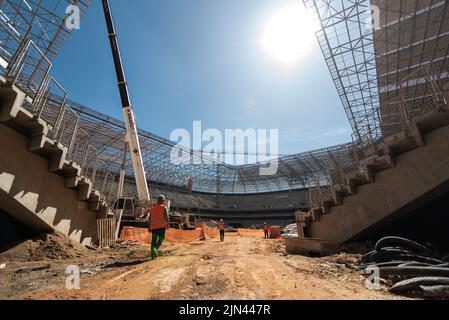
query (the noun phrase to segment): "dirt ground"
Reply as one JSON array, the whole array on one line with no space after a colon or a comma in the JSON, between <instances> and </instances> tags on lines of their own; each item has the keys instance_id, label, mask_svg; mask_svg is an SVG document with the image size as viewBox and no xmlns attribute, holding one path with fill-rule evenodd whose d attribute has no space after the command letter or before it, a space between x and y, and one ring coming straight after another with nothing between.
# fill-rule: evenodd
<instances>
[{"instance_id":1,"label":"dirt ground","mask_svg":"<svg viewBox=\"0 0 449 320\"><path fill-rule=\"evenodd\" d=\"M325 258L312 258L286 254L284 240L266 240L254 237L240 237L234 234L227 234L224 244L216 240L200 241L188 244L163 244L164 255L155 261L141 260L148 253L148 248L136 247L106 250L99 252L88 252L78 258L72 258L60 261L46 261L23 263L7 263L6 268L0 271L0 299L64 300L69 299L95 300L154 299L201 300L256 299L260 300L281 299L370 299L403 299L388 293L387 288L377 291L368 290L364 284L366 277L345 267L345 262L354 262L357 257L353 255L343 254ZM65 270L68 265L79 265L82 274L80 290L68 290L65 285L66 279Z\"/></svg>"}]
</instances>

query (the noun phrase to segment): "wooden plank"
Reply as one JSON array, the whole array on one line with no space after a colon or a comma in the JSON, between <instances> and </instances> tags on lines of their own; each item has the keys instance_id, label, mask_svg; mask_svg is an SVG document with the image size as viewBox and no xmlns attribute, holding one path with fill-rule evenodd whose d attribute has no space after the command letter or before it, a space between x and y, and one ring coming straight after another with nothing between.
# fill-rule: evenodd
<instances>
[{"instance_id":1,"label":"wooden plank","mask_svg":"<svg viewBox=\"0 0 449 320\"><path fill-rule=\"evenodd\" d=\"M115 227L116 223L114 218L110 219L103 219L97 220L97 230L99 242L99 246L100 248L109 247L115 244L116 243L115 234Z\"/></svg>"}]
</instances>

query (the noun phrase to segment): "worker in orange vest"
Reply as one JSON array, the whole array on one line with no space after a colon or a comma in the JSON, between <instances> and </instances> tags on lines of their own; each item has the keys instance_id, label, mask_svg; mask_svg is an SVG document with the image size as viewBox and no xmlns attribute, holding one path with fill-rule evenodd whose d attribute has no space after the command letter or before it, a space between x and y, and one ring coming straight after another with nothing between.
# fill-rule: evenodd
<instances>
[{"instance_id":1,"label":"worker in orange vest","mask_svg":"<svg viewBox=\"0 0 449 320\"><path fill-rule=\"evenodd\" d=\"M151 259L153 260L157 258L159 249L163 243L165 239L165 233L169 226L169 219L168 210L165 204L166 198L162 195L157 198L157 204L150 209L149 210L149 216L150 214L149 223L149 230L152 234L151 251Z\"/></svg>"},{"instance_id":2,"label":"worker in orange vest","mask_svg":"<svg viewBox=\"0 0 449 320\"><path fill-rule=\"evenodd\" d=\"M225 225L223 219L221 219L218 225L218 226L220 233L220 239L222 243L224 241L225 233Z\"/></svg>"},{"instance_id":3,"label":"worker in orange vest","mask_svg":"<svg viewBox=\"0 0 449 320\"><path fill-rule=\"evenodd\" d=\"M264 226L264 237L265 239L269 239L269 228L267 223L265 221Z\"/></svg>"}]
</instances>

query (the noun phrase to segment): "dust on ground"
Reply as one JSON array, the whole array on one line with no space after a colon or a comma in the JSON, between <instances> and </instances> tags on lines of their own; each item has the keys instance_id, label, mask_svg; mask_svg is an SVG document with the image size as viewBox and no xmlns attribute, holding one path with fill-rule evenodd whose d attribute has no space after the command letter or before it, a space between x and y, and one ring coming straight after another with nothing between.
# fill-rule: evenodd
<instances>
[{"instance_id":1,"label":"dust on ground","mask_svg":"<svg viewBox=\"0 0 449 320\"><path fill-rule=\"evenodd\" d=\"M8 263L6 268L0 271L0 299L50 299L63 300L67 299L98 300L157 299L202 300L255 299L259 300L280 299L293 300L302 299L404 299L389 293L387 285L378 291L369 290L365 285L366 276L345 266L358 260L358 255L344 253L326 258L313 258L286 254L284 240L264 240L257 237L240 237L234 234L227 234L225 243L218 240L200 241L188 244L163 244L163 256L154 261L144 260L148 254L148 247L123 246L97 252L88 250L80 257L66 259L62 261L43 260L42 262ZM82 274L80 290L68 290L65 285L66 279L65 271L68 265L79 265Z\"/></svg>"}]
</instances>

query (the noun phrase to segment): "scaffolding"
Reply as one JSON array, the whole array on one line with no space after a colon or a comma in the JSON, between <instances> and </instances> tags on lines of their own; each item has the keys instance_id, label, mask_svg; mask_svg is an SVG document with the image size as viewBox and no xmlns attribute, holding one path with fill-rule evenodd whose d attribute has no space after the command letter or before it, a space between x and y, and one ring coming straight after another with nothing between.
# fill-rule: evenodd
<instances>
[{"instance_id":1,"label":"scaffolding","mask_svg":"<svg viewBox=\"0 0 449 320\"><path fill-rule=\"evenodd\" d=\"M411 101L422 100L419 95L432 96L432 91L441 91L449 76L448 69L449 47L449 9L448 0L303 0L306 10L311 14L317 30L316 34L325 59L351 125L356 139L362 145L374 145L387 136L393 135L404 129L401 122L405 112L401 106L404 100ZM420 72L426 72L425 88ZM427 105L432 103L432 99L428 99ZM426 70L416 71L424 66ZM403 85L407 80L407 90ZM430 87L435 84L437 89Z\"/></svg>"},{"instance_id":2,"label":"scaffolding","mask_svg":"<svg viewBox=\"0 0 449 320\"><path fill-rule=\"evenodd\" d=\"M372 28L370 0L304 0L304 4L315 25L317 38L346 113L356 137L361 143L369 143L376 142L382 135L377 110L380 106L376 66L376 58Z\"/></svg>"},{"instance_id":3,"label":"scaffolding","mask_svg":"<svg viewBox=\"0 0 449 320\"><path fill-rule=\"evenodd\" d=\"M68 17L67 8L72 5L76 6L79 10L80 17L82 17L93 0L2 0L0 3L0 20L5 24L0 31L0 39L2 46L2 50L5 50L6 56L12 58L23 40L28 39L32 40L43 53L48 60L53 61L73 31L66 27L66 18Z\"/></svg>"}]
</instances>

